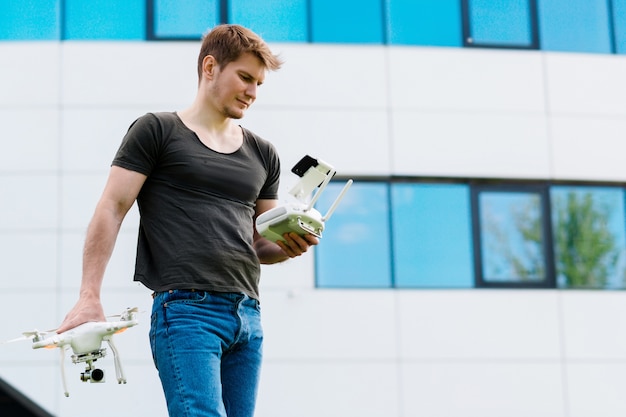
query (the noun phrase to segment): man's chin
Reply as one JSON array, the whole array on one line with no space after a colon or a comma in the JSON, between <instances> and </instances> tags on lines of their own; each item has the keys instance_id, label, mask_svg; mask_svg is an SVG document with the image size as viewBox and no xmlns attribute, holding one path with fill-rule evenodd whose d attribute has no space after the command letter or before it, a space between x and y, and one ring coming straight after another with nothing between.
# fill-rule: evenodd
<instances>
[{"instance_id":1,"label":"man's chin","mask_svg":"<svg viewBox=\"0 0 626 417\"><path fill-rule=\"evenodd\" d=\"M226 116L232 119L240 119L244 117L245 116L245 112L244 110L240 110L236 111L226 110L225 113Z\"/></svg>"}]
</instances>

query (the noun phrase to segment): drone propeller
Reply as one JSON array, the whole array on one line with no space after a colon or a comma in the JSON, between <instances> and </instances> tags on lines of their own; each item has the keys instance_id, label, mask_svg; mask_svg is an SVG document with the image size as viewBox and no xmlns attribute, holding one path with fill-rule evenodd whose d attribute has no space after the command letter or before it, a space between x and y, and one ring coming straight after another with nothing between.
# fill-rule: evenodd
<instances>
[{"instance_id":1,"label":"drone propeller","mask_svg":"<svg viewBox=\"0 0 626 417\"><path fill-rule=\"evenodd\" d=\"M119 318L124 321L127 321L132 319L132 315L139 312L138 306L133 308L127 308L124 312L120 314L107 316L107 318Z\"/></svg>"},{"instance_id":2,"label":"drone propeller","mask_svg":"<svg viewBox=\"0 0 626 417\"><path fill-rule=\"evenodd\" d=\"M30 340L34 338L40 338L46 335L55 331L56 331L56 329L48 330L43 332L35 329L35 330L23 332L21 337L2 342L0 344L5 344L17 342L25 340Z\"/></svg>"},{"instance_id":3,"label":"drone propeller","mask_svg":"<svg viewBox=\"0 0 626 417\"><path fill-rule=\"evenodd\" d=\"M9 340L1 342L0 343L1 344L7 344L21 341L31 339L35 336L33 335L23 335L23 336Z\"/></svg>"}]
</instances>

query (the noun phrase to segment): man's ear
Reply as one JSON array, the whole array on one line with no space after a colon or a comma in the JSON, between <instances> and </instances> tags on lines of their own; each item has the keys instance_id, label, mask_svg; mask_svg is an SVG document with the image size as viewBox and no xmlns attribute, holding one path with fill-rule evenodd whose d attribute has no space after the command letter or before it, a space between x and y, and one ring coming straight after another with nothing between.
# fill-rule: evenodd
<instances>
[{"instance_id":1,"label":"man's ear","mask_svg":"<svg viewBox=\"0 0 626 417\"><path fill-rule=\"evenodd\" d=\"M215 73L216 69L218 65L216 60L215 59L212 55L208 55L203 58L202 69L203 76L212 79Z\"/></svg>"}]
</instances>

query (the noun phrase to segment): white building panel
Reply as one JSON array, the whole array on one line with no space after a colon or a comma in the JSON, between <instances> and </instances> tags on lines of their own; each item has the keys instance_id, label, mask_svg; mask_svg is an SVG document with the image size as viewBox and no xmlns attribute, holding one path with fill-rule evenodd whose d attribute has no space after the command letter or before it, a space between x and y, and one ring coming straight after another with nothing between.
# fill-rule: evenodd
<instances>
[{"instance_id":1,"label":"white building panel","mask_svg":"<svg viewBox=\"0 0 626 417\"><path fill-rule=\"evenodd\" d=\"M150 105L157 108L187 104L194 98L197 85L197 73L196 66L199 47L199 43L193 42L154 43L142 42L103 42L99 43L85 42L62 42L62 103L69 107L77 106L81 108L97 106L101 107L134 106Z\"/></svg>"},{"instance_id":2,"label":"white building panel","mask_svg":"<svg viewBox=\"0 0 626 417\"><path fill-rule=\"evenodd\" d=\"M57 227L58 203L58 181L56 175L22 174L0 176L0 230L9 231L19 231L52 230Z\"/></svg>"},{"instance_id":3,"label":"white building panel","mask_svg":"<svg viewBox=\"0 0 626 417\"><path fill-rule=\"evenodd\" d=\"M624 75L626 71L626 56L622 55L590 54L573 54L551 53L546 55L546 86L548 97L548 110L554 114L579 114L618 116L626 116L626 83L624 83Z\"/></svg>"},{"instance_id":4,"label":"white building panel","mask_svg":"<svg viewBox=\"0 0 626 417\"><path fill-rule=\"evenodd\" d=\"M267 105L311 108L322 107L326 109L375 109L384 108L388 105L386 52L386 48L381 46L310 44L278 44L270 45L285 61L284 66L275 74L268 75L266 82L259 90L258 104Z\"/></svg>"},{"instance_id":5,"label":"white building panel","mask_svg":"<svg viewBox=\"0 0 626 417\"><path fill-rule=\"evenodd\" d=\"M60 194L62 211L61 212L61 225L64 230L77 230L82 231L86 230L88 224L94 212L97 203L106 183L108 171L94 174L69 174L61 176L61 190Z\"/></svg>"},{"instance_id":6,"label":"white building panel","mask_svg":"<svg viewBox=\"0 0 626 417\"><path fill-rule=\"evenodd\" d=\"M626 364L622 362L616 362L594 361L590 362L577 362L569 364L567 368L568 388L568 417L587 417L591 416L618 417L626 415L626 403L623 389L626 384Z\"/></svg>"},{"instance_id":7,"label":"white building panel","mask_svg":"<svg viewBox=\"0 0 626 417\"><path fill-rule=\"evenodd\" d=\"M549 362L542 363L486 361L470 362L451 361L447 362L422 363L418 362L405 364L402 371L402 395L403 401L402 416L457 417L568 417L563 401L561 364Z\"/></svg>"},{"instance_id":8,"label":"white building panel","mask_svg":"<svg viewBox=\"0 0 626 417\"><path fill-rule=\"evenodd\" d=\"M31 290L53 292L58 284L57 278L58 264L58 241L55 231L16 231L0 233L0 245L2 249L2 262L0 262L0 290L18 290L18 294L23 293L25 297Z\"/></svg>"},{"instance_id":9,"label":"white building panel","mask_svg":"<svg viewBox=\"0 0 626 417\"><path fill-rule=\"evenodd\" d=\"M5 109L0 109L0 126L2 126L3 150L0 154L0 172L47 173L59 169L59 119L60 113L58 109L46 107L26 108L18 106L8 105Z\"/></svg>"},{"instance_id":10,"label":"white building panel","mask_svg":"<svg viewBox=\"0 0 626 417\"><path fill-rule=\"evenodd\" d=\"M397 392L399 387L396 375L396 364L384 362L340 361L279 361L267 360L263 365L256 417L294 416L303 417L342 417L351 416L368 417L397 416L399 412Z\"/></svg>"},{"instance_id":11,"label":"white building panel","mask_svg":"<svg viewBox=\"0 0 626 417\"><path fill-rule=\"evenodd\" d=\"M535 51L515 52L503 50L490 50L446 48L397 47L389 49L389 89L391 97L391 106L395 109L420 109L457 111L461 110L474 111L522 112L542 113L545 109L543 70L541 54Z\"/></svg>"},{"instance_id":12,"label":"white building panel","mask_svg":"<svg viewBox=\"0 0 626 417\"><path fill-rule=\"evenodd\" d=\"M0 54L3 58L0 67L0 106L23 107L29 108L54 106L58 103L60 95L61 63L60 53L61 47L59 42L10 42L2 41L0 45Z\"/></svg>"},{"instance_id":13,"label":"white building panel","mask_svg":"<svg viewBox=\"0 0 626 417\"><path fill-rule=\"evenodd\" d=\"M433 112L398 110L393 113L393 172L397 175L410 175L456 177L546 178L550 176L550 159L545 116L540 115L522 114L451 112Z\"/></svg>"},{"instance_id":14,"label":"white building panel","mask_svg":"<svg viewBox=\"0 0 626 417\"><path fill-rule=\"evenodd\" d=\"M626 153L626 117L594 116L555 115L551 119L550 131L552 135L554 176L560 179L578 179L622 182L626 180L626 165L623 158Z\"/></svg>"},{"instance_id":15,"label":"white building panel","mask_svg":"<svg viewBox=\"0 0 626 417\"><path fill-rule=\"evenodd\" d=\"M389 324L394 322L394 300L395 294L391 291L335 291L319 290L299 293L290 297L276 292L264 293L262 301L265 335L265 357L269 359L315 359L338 360L389 359L395 357L397 350L397 336L395 326Z\"/></svg>"},{"instance_id":16,"label":"white building panel","mask_svg":"<svg viewBox=\"0 0 626 417\"><path fill-rule=\"evenodd\" d=\"M558 294L553 291L485 290L423 291L406 291L398 293L398 315L396 322L400 329L400 354L403 359L414 360L421 359L425 360L460 359L545 361L558 359L561 355L561 343L558 304Z\"/></svg>"},{"instance_id":17,"label":"white building panel","mask_svg":"<svg viewBox=\"0 0 626 417\"><path fill-rule=\"evenodd\" d=\"M626 313L626 305L623 292L598 291L581 291L579 292L565 292L561 295L563 315L563 335L566 358L574 363L580 360L603 360L624 361L626 357L626 334L623 330Z\"/></svg>"}]
</instances>

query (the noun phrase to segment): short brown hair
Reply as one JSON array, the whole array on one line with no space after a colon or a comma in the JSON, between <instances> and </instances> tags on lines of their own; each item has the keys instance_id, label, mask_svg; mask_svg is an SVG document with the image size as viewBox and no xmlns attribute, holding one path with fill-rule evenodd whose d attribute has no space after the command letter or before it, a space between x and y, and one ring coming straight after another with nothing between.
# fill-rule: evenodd
<instances>
[{"instance_id":1,"label":"short brown hair","mask_svg":"<svg viewBox=\"0 0 626 417\"><path fill-rule=\"evenodd\" d=\"M202 65L204 58L208 55L213 56L219 65L223 68L229 63L235 61L244 53L251 53L258 57L266 69L274 71L279 69L283 63L278 56L273 54L269 47L261 37L252 31L240 25L232 24L222 24L215 27L204 36L198 59L198 76L201 80L202 72Z\"/></svg>"}]
</instances>

